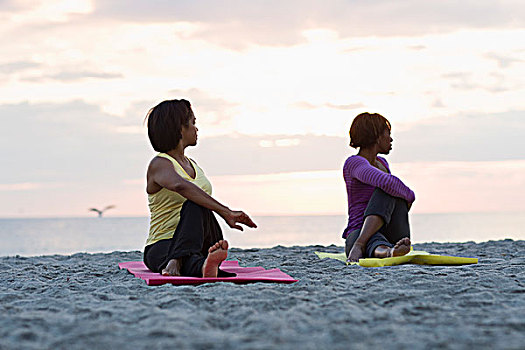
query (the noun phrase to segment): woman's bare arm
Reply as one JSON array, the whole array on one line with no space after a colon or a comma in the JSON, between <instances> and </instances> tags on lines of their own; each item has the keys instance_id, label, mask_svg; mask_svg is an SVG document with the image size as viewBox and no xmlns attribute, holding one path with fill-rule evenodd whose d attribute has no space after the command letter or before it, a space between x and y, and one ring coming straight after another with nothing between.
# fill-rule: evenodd
<instances>
[{"instance_id":1,"label":"woman's bare arm","mask_svg":"<svg viewBox=\"0 0 525 350\"><path fill-rule=\"evenodd\" d=\"M181 177L175 170L172 163L168 160L163 158L157 157L152 160L148 168L148 180L159 186L178 193L182 196L198 204L215 212L223 218L229 226L242 231L244 229L238 224L242 224L255 229L256 225L247 214L241 211L233 211L213 198L197 186Z\"/></svg>"}]
</instances>

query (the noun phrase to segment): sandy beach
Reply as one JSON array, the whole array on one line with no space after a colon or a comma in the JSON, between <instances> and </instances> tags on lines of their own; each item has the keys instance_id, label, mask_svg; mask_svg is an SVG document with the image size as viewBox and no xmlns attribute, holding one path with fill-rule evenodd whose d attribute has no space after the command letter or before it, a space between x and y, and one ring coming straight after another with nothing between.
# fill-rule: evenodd
<instances>
[{"instance_id":1,"label":"sandy beach","mask_svg":"<svg viewBox=\"0 0 525 350\"><path fill-rule=\"evenodd\" d=\"M231 249L229 259L238 260L242 266L262 266L266 268L279 268L300 281L291 285L262 283L239 285L228 283L205 284L198 286L149 286L117 266L119 262L142 259L140 251L99 254L78 253L70 256L0 257L0 349L147 349L165 348L182 349L304 349L433 348L456 349L522 349L525 342L525 241L504 240L479 243L429 243L416 245L415 249L441 254L479 257L479 264L456 267L408 265L384 268L365 268L345 265L335 260L319 260L313 251L341 252L343 248L336 246L276 247L268 249Z\"/></svg>"}]
</instances>

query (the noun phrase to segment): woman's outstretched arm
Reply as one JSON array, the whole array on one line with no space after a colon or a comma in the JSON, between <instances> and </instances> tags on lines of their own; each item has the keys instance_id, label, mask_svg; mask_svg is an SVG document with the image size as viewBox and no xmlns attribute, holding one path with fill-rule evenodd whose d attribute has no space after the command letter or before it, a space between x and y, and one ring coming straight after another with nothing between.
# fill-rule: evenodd
<instances>
[{"instance_id":1,"label":"woman's outstretched arm","mask_svg":"<svg viewBox=\"0 0 525 350\"><path fill-rule=\"evenodd\" d=\"M253 228L257 227L248 215L242 211L233 211L213 198L197 186L181 177L175 170L171 162L166 159L157 157L152 160L148 168L148 185L151 181L156 185L178 193L182 196L198 204L215 212L223 218L229 226L242 231L244 228L238 224L243 224L249 227Z\"/></svg>"}]
</instances>

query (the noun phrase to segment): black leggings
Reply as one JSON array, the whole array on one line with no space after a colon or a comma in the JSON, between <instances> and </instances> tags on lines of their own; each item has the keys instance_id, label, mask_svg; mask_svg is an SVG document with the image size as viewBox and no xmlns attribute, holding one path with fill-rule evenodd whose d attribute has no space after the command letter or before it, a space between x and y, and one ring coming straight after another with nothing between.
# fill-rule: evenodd
<instances>
[{"instance_id":1,"label":"black leggings","mask_svg":"<svg viewBox=\"0 0 525 350\"><path fill-rule=\"evenodd\" d=\"M384 192L382 189L376 188L371 196L364 214L364 218L370 215L376 215L381 217L384 221L384 225L371 237L367 243L366 248L365 258L373 257L373 254L376 248L381 245L392 247L401 239L406 237L410 238L410 228L408 218L408 203L403 199L398 197L394 197ZM360 234L361 229L356 229L350 233L346 239L345 248L346 256L348 256L350 251Z\"/></svg>"},{"instance_id":2,"label":"black leggings","mask_svg":"<svg viewBox=\"0 0 525 350\"><path fill-rule=\"evenodd\" d=\"M179 222L172 238L168 239L164 239L145 247L144 254L144 263L152 272L161 272L166 266L171 259L182 259L181 269L180 271L182 276L202 277L202 266L208 254L208 249L217 242L223 239L222 231L212 211L197 204L187 199L181 209ZM232 275L219 270L219 276L230 276Z\"/></svg>"}]
</instances>

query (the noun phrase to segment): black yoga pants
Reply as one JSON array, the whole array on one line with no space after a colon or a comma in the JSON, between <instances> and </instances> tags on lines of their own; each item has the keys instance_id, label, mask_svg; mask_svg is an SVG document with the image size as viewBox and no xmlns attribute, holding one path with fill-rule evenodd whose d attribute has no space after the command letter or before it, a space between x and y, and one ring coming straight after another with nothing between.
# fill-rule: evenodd
<instances>
[{"instance_id":1,"label":"black yoga pants","mask_svg":"<svg viewBox=\"0 0 525 350\"><path fill-rule=\"evenodd\" d=\"M410 229L408 217L408 203L402 198L392 196L377 187L373 193L370 199L364 214L364 218L370 215L376 215L381 217L384 221L384 225L371 237L367 243L365 257L367 258L372 257L375 250L378 246L383 245L388 247L392 247L401 239L406 237L410 238ZM346 257L350 251L360 234L361 229L356 229L350 233L346 239L345 246Z\"/></svg>"},{"instance_id":2,"label":"black yoga pants","mask_svg":"<svg viewBox=\"0 0 525 350\"><path fill-rule=\"evenodd\" d=\"M181 209L180 220L172 238L161 240L153 244L146 246L144 253L144 263L152 272L161 272L166 266L171 259L181 259L181 276L202 277L202 266L208 254L208 249L217 242L223 239L222 231L212 211L197 204L187 199ZM219 276L232 275L219 270Z\"/></svg>"}]
</instances>

